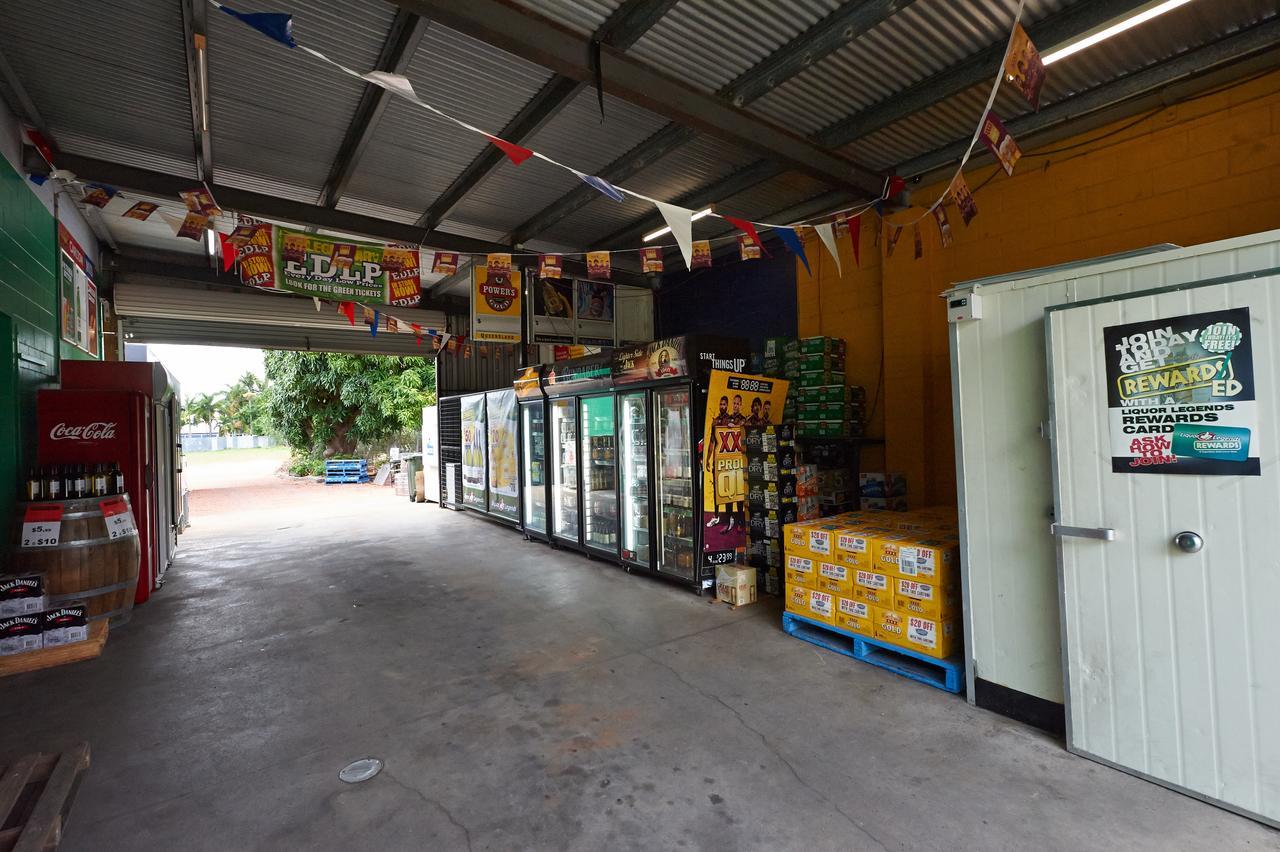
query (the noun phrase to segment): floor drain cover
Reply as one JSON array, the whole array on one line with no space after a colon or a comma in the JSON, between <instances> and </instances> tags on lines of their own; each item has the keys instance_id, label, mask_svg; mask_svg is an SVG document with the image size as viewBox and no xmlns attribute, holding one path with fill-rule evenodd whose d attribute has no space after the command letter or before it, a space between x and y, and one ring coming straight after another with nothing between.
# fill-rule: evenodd
<instances>
[{"instance_id":1,"label":"floor drain cover","mask_svg":"<svg viewBox=\"0 0 1280 852\"><path fill-rule=\"evenodd\" d=\"M357 783L365 781L377 775L383 769L383 762L375 758L366 758L355 761L344 768L339 773L340 780L349 783Z\"/></svg>"}]
</instances>

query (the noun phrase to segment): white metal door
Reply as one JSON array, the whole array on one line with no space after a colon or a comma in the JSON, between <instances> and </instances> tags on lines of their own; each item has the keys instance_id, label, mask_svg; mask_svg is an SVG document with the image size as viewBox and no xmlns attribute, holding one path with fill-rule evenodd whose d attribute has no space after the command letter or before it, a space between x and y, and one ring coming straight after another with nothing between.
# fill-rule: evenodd
<instances>
[{"instance_id":1,"label":"white metal door","mask_svg":"<svg viewBox=\"0 0 1280 852\"><path fill-rule=\"evenodd\" d=\"M1278 826L1280 822L1280 476L1276 468L1280 423L1275 393L1280 347L1270 327L1280 290L1280 275L1232 278L1049 309L1047 327L1053 427L1053 457L1069 749Z\"/></svg>"}]
</instances>

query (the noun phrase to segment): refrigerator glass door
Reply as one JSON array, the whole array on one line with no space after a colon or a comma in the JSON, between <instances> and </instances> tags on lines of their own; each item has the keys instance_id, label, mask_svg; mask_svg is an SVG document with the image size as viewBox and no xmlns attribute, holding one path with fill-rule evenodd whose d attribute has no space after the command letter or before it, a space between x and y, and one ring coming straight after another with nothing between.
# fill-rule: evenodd
<instances>
[{"instance_id":1,"label":"refrigerator glass door","mask_svg":"<svg viewBox=\"0 0 1280 852\"><path fill-rule=\"evenodd\" d=\"M555 457L553 461L552 532L558 537L577 543L579 538L578 499L578 458L576 400L571 398L551 401L551 436Z\"/></svg>"},{"instance_id":2,"label":"refrigerator glass door","mask_svg":"<svg viewBox=\"0 0 1280 852\"><path fill-rule=\"evenodd\" d=\"M545 534L547 530L546 501L546 464L544 418L545 412L543 403L539 401L521 405L524 466L522 488L524 506L523 513L525 527L531 531Z\"/></svg>"},{"instance_id":3,"label":"refrigerator glass door","mask_svg":"<svg viewBox=\"0 0 1280 852\"><path fill-rule=\"evenodd\" d=\"M642 391L620 395L621 427L618 432L619 440L622 509L621 514L622 531L621 554L623 559L646 567L650 567L651 553L649 536L650 512L647 392Z\"/></svg>"},{"instance_id":4,"label":"refrigerator glass door","mask_svg":"<svg viewBox=\"0 0 1280 852\"><path fill-rule=\"evenodd\" d=\"M614 407L614 396L610 395L581 398L581 457L583 461L584 544L600 550L616 551L618 546L618 511L616 469L616 445Z\"/></svg>"},{"instance_id":5,"label":"refrigerator glass door","mask_svg":"<svg viewBox=\"0 0 1280 852\"><path fill-rule=\"evenodd\" d=\"M696 576L695 564L696 516L693 503L691 405L690 390L686 387L656 391L655 428L657 439L656 463L658 476L657 488L660 546L657 570L677 576L692 582Z\"/></svg>"}]
</instances>

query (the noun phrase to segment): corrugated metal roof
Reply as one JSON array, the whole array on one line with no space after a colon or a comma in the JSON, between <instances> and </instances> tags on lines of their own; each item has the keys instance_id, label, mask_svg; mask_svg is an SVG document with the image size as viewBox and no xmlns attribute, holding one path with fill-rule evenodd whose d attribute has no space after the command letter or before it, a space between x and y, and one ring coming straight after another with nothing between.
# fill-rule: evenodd
<instances>
[{"instance_id":1,"label":"corrugated metal roof","mask_svg":"<svg viewBox=\"0 0 1280 852\"><path fill-rule=\"evenodd\" d=\"M242 188L314 203L323 184L366 85L303 52L285 48L229 16L210 10L208 22L208 57L210 81L210 123L216 180ZM359 71L373 69L394 17L394 8L381 0L290 0L295 39ZM242 11L277 10L276 4L254 3Z\"/></svg>"},{"instance_id":2,"label":"corrugated metal roof","mask_svg":"<svg viewBox=\"0 0 1280 852\"><path fill-rule=\"evenodd\" d=\"M589 35L593 34L615 9L622 5L622 0L523 0L522 5L580 34Z\"/></svg>"},{"instance_id":3,"label":"corrugated metal roof","mask_svg":"<svg viewBox=\"0 0 1280 852\"><path fill-rule=\"evenodd\" d=\"M110 159L127 164L170 171L179 167L193 174L194 152L180 6L175 2L158 4L147 0L102 0L89 7L76 0L44 0L38 3L0 2L0 46L60 145L69 152Z\"/></svg>"},{"instance_id":4,"label":"corrugated metal roof","mask_svg":"<svg viewBox=\"0 0 1280 852\"><path fill-rule=\"evenodd\" d=\"M633 46L628 53L699 89L714 92L842 5L840 0L757 0L748 4L737 0L684 0L676 5Z\"/></svg>"},{"instance_id":5,"label":"corrugated metal roof","mask_svg":"<svg viewBox=\"0 0 1280 852\"><path fill-rule=\"evenodd\" d=\"M391 98L364 155L349 184L348 193L390 207L425 210L489 143L480 137L399 98ZM497 134L551 77L551 72L457 32L433 23L429 26L405 73L420 97L428 103L486 131Z\"/></svg>"}]
</instances>

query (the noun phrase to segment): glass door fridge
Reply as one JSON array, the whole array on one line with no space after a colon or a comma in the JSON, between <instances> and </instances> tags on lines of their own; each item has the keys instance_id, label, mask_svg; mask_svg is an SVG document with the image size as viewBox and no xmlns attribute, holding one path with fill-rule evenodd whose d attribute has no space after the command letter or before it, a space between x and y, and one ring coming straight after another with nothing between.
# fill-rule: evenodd
<instances>
[{"instance_id":1,"label":"glass door fridge","mask_svg":"<svg viewBox=\"0 0 1280 852\"><path fill-rule=\"evenodd\" d=\"M522 477L522 516L524 528L529 537L543 539L547 536L547 514L545 401L538 399L521 403Z\"/></svg>"},{"instance_id":2,"label":"glass door fridge","mask_svg":"<svg viewBox=\"0 0 1280 852\"><path fill-rule=\"evenodd\" d=\"M618 501L614 395L610 394L580 397L580 454L583 531L583 542L589 552L616 559L618 551Z\"/></svg>"},{"instance_id":3,"label":"glass door fridge","mask_svg":"<svg viewBox=\"0 0 1280 852\"><path fill-rule=\"evenodd\" d=\"M642 390L619 394L619 423L618 435L620 519L621 527L620 557L627 568L638 567L649 571L652 567L652 552L650 536L653 521L651 512L652 508L649 445L649 391Z\"/></svg>"},{"instance_id":4,"label":"glass door fridge","mask_svg":"<svg viewBox=\"0 0 1280 852\"><path fill-rule=\"evenodd\" d=\"M697 532L697 518L693 470L694 446L692 440L692 397L690 385L685 384L679 387L655 390L654 420L656 483L658 529L656 571L692 585L698 583Z\"/></svg>"},{"instance_id":5,"label":"glass door fridge","mask_svg":"<svg viewBox=\"0 0 1280 852\"><path fill-rule=\"evenodd\" d=\"M576 548L580 547L580 527L577 399L571 397L551 400L549 404L550 416L549 449L551 456L551 530L554 541Z\"/></svg>"}]
</instances>

